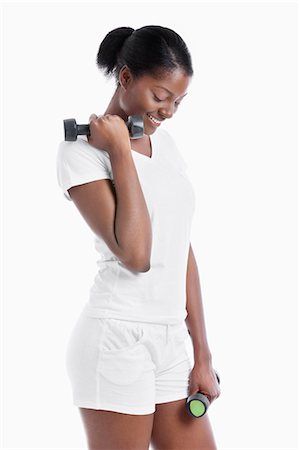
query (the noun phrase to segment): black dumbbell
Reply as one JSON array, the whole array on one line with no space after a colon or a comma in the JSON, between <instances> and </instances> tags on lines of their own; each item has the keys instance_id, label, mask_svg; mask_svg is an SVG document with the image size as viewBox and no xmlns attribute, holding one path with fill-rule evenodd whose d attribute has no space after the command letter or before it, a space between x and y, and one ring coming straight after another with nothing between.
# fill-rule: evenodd
<instances>
[{"instance_id":1,"label":"black dumbbell","mask_svg":"<svg viewBox=\"0 0 299 450\"><path fill-rule=\"evenodd\" d=\"M89 124L77 125L75 119L71 118L72 119L64 119L64 125L65 141L76 141L78 135L86 135L90 136L90 129ZM127 119L126 126L128 127L130 138L135 139L143 137L144 125L142 116L131 115L133 116L128 116L128 121Z\"/></svg>"},{"instance_id":2,"label":"black dumbbell","mask_svg":"<svg viewBox=\"0 0 299 450\"><path fill-rule=\"evenodd\" d=\"M193 417L197 418L201 417L205 414L207 410L210 405L210 402L207 396L199 392L189 396L186 402L186 407L189 414ZM218 384L220 384L220 379L218 374L215 370L216 379L217 377Z\"/></svg>"}]
</instances>

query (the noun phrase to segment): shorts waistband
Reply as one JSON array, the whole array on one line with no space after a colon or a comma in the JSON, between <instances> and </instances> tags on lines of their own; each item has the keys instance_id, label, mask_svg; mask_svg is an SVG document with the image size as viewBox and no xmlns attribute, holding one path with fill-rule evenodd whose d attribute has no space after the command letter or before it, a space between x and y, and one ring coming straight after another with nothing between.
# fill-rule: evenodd
<instances>
[{"instance_id":1,"label":"shorts waistband","mask_svg":"<svg viewBox=\"0 0 299 450\"><path fill-rule=\"evenodd\" d=\"M167 323L151 321L135 320L131 318L115 317L111 317L108 311L95 311L97 309L88 304L85 304L82 310L81 314L85 316L101 320L108 321L122 322L135 325L134 323L138 324L145 328L149 328L153 327L158 333L164 335L167 343L171 340L172 336L179 332L182 327L186 326L185 321L173 323Z\"/></svg>"}]
</instances>

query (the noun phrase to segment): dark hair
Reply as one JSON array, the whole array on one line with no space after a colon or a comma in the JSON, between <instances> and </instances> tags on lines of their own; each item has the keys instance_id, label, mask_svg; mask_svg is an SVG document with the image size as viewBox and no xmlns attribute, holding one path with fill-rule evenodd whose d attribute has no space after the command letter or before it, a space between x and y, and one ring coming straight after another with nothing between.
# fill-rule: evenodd
<instances>
[{"instance_id":1,"label":"dark hair","mask_svg":"<svg viewBox=\"0 0 299 450\"><path fill-rule=\"evenodd\" d=\"M99 69L104 69L104 75L109 78L114 76L117 87L119 84L119 71L126 64L136 80L144 75L149 75L157 79L161 79L166 73L170 73L177 69L181 70L188 76L193 76L193 72L191 56L185 43L181 37L173 30L165 27L153 25L148 25L135 30L130 27L119 27L109 32L102 41L98 50L96 62Z\"/></svg>"}]
</instances>

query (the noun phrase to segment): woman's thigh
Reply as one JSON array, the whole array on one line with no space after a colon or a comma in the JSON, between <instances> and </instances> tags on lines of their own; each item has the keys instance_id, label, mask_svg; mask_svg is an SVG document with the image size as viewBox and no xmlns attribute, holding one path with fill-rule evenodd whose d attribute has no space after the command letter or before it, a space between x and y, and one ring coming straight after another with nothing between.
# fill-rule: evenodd
<instances>
[{"instance_id":1,"label":"woman's thigh","mask_svg":"<svg viewBox=\"0 0 299 450\"><path fill-rule=\"evenodd\" d=\"M152 431L154 414L134 415L108 411L83 408L79 408L80 414L83 421L88 443L89 450L148 450L150 443Z\"/></svg>"},{"instance_id":2,"label":"woman's thigh","mask_svg":"<svg viewBox=\"0 0 299 450\"><path fill-rule=\"evenodd\" d=\"M203 416L199 418L192 418L186 411L186 398L176 401L158 404L157 403L154 419L151 444L154 450L217 450L216 444L209 418L207 413Z\"/></svg>"}]
</instances>

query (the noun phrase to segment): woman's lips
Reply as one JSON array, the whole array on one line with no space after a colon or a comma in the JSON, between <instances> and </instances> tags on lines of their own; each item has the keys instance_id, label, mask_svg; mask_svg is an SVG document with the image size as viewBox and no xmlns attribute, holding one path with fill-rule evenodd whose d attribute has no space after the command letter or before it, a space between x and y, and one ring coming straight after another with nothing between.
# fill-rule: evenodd
<instances>
[{"instance_id":1,"label":"woman's lips","mask_svg":"<svg viewBox=\"0 0 299 450\"><path fill-rule=\"evenodd\" d=\"M150 116L152 116L152 117L160 122L161 122L166 119L162 119L162 120L156 118L156 117L149 113L146 113L146 115L149 119L150 123L155 126L159 126L160 124L161 123L157 123L151 120Z\"/></svg>"},{"instance_id":2,"label":"woman's lips","mask_svg":"<svg viewBox=\"0 0 299 450\"><path fill-rule=\"evenodd\" d=\"M151 125L155 127L159 127L160 125L160 123L153 122L148 115L146 115Z\"/></svg>"},{"instance_id":3,"label":"woman's lips","mask_svg":"<svg viewBox=\"0 0 299 450\"><path fill-rule=\"evenodd\" d=\"M147 113L147 116L149 114L155 119L161 122L165 120L164 118L160 118L156 117L152 114L151 113Z\"/></svg>"}]
</instances>

